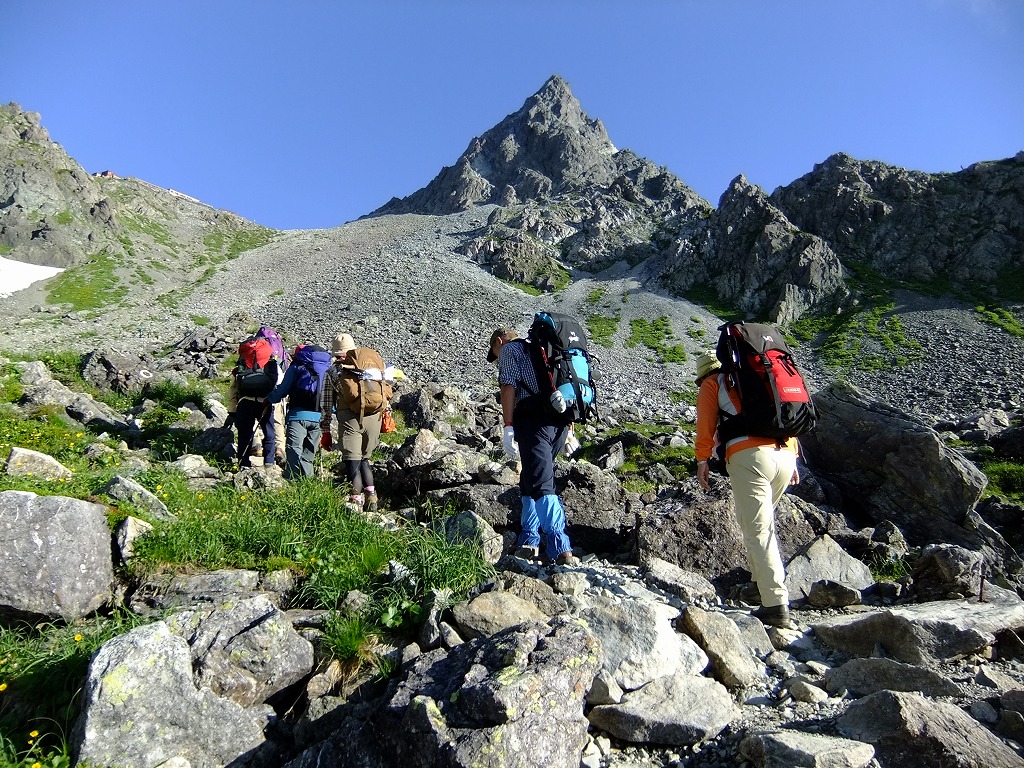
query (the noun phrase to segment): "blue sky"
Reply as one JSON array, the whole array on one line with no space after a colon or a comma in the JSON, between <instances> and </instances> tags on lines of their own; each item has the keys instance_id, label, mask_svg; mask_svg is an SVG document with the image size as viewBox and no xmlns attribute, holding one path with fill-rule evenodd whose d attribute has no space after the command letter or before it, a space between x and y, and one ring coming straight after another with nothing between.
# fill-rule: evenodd
<instances>
[{"instance_id":1,"label":"blue sky","mask_svg":"<svg viewBox=\"0 0 1024 768\"><path fill-rule=\"evenodd\" d=\"M1024 149L1024 5L1020 0L679 0L612 2L589 0L325 2L244 0L105 0L3 0L0 4L0 38L5 55L0 77L0 99L40 113L52 137L91 173L107 169L181 191L270 227L289 229L338 226L423 186L461 154L472 139L515 110L555 72L568 81L587 114L603 121L613 143L664 165L713 204L738 173L769 191L793 180L836 151L928 172L955 171L976 161L1009 157Z\"/></svg>"}]
</instances>

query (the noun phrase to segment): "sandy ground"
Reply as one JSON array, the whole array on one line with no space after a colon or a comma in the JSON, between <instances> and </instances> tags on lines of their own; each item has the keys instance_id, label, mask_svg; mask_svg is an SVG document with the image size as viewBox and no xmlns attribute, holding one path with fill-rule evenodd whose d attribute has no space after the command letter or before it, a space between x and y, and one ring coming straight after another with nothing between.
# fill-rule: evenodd
<instances>
[{"instance_id":1,"label":"sandy ground","mask_svg":"<svg viewBox=\"0 0 1024 768\"><path fill-rule=\"evenodd\" d=\"M27 287L33 283L53 276L63 271L61 268L42 266L11 260L0 257L0 297L8 296Z\"/></svg>"}]
</instances>

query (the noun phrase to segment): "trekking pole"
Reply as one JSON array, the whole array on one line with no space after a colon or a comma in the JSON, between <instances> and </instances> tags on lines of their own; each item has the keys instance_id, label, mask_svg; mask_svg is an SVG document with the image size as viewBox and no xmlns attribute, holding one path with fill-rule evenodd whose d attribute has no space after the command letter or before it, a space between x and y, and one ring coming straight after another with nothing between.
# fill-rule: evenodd
<instances>
[{"instance_id":1,"label":"trekking pole","mask_svg":"<svg viewBox=\"0 0 1024 768\"><path fill-rule=\"evenodd\" d=\"M985 572L985 562L983 561L981 565L980 583L979 590L979 595L978 602L981 603L986 602L984 596Z\"/></svg>"}]
</instances>

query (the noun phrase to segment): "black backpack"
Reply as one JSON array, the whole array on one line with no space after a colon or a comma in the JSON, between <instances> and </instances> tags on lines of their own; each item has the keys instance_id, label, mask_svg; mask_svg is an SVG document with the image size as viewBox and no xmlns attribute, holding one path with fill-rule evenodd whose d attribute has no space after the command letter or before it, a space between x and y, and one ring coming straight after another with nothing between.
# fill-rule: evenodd
<instances>
[{"instance_id":1,"label":"black backpack","mask_svg":"<svg viewBox=\"0 0 1024 768\"><path fill-rule=\"evenodd\" d=\"M595 374L597 358L589 354L584 329L577 320L569 316L555 313L537 312L528 333L528 345L542 393L548 394L547 408L562 415L567 423L593 418L598 419Z\"/></svg>"},{"instance_id":2,"label":"black backpack","mask_svg":"<svg viewBox=\"0 0 1024 768\"><path fill-rule=\"evenodd\" d=\"M771 325L732 321L721 326L716 356L723 364L722 372L731 377L741 402L741 413L737 416L723 416L719 426L720 443L745 435L774 438L781 444L790 438L805 434L813 428L817 419L814 403L782 333Z\"/></svg>"}]
</instances>

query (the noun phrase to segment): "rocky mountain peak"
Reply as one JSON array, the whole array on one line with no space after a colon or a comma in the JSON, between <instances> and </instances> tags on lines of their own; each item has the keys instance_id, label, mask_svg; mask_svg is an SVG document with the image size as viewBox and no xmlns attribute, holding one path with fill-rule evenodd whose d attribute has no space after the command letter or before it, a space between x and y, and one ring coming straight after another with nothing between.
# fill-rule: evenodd
<instances>
[{"instance_id":1,"label":"rocky mountain peak","mask_svg":"<svg viewBox=\"0 0 1024 768\"><path fill-rule=\"evenodd\" d=\"M623 172L616 160L617 150L610 140L601 121L588 117L565 80L555 74L516 111L479 137L474 138L455 164L444 168L427 186L407 197L394 199L371 214L417 213L443 215L490 203L505 205L548 198L559 193L580 189L591 184L606 185Z\"/></svg>"}]
</instances>

